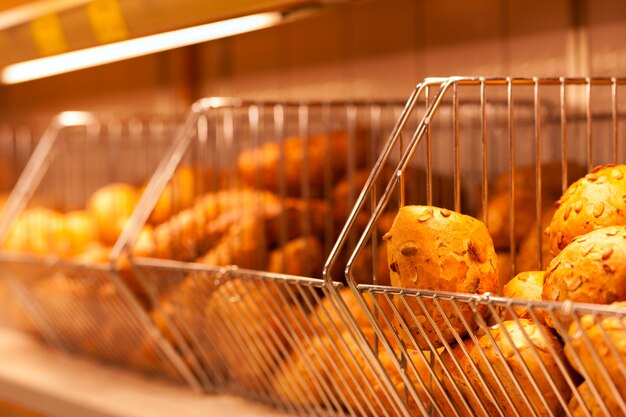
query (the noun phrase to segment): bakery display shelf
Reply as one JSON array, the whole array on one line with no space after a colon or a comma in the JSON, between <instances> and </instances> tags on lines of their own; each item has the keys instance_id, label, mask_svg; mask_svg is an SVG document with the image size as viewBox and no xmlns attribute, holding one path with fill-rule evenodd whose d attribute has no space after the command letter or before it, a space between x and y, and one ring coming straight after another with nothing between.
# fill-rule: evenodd
<instances>
[{"instance_id":1,"label":"bakery display shelf","mask_svg":"<svg viewBox=\"0 0 626 417\"><path fill-rule=\"evenodd\" d=\"M289 415L242 399L228 395L204 396L188 388L168 384L143 377L133 372L108 367L83 359L59 353L49 349L28 336L6 328L0 328L0 355L3 359L0 369L0 401L37 414L51 417L94 416L111 417L170 416L174 415L184 417L233 415L251 417L276 417Z\"/></svg>"}]
</instances>

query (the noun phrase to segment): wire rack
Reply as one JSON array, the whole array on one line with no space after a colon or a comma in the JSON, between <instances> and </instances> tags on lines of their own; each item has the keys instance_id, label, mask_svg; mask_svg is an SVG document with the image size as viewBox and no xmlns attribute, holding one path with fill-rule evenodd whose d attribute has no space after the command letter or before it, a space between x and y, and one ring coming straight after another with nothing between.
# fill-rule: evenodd
<instances>
[{"instance_id":1,"label":"wire rack","mask_svg":"<svg viewBox=\"0 0 626 417\"><path fill-rule=\"evenodd\" d=\"M128 260L112 256L112 249L135 205L142 188L164 153L178 124L173 118L144 116L122 118L81 112L64 112L55 117L39 140L7 201L0 223L0 265L4 282L44 340L52 346L65 352L87 356L113 365L140 370L147 374L179 383L188 383L200 389L196 376L149 319L145 295L131 269Z\"/></svg>"},{"instance_id":2,"label":"wire rack","mask_svg":"<svg viewBox=\"0 0 626 417\"><path fill-rule=\"evenodd\" d=\"M596 165L624 162L624 107L622 90L626 80L615 78L503 78L457 77L426 80L416 87L364 187L326 265L328 283L344 277L332 271L345 270L345 280L361 306L376 336L366 341L373 353L385 352L391 360L385 371L402 379L396 386L405 415L486 416L600 416L625 415L626 311L623 306L541 301L541 285L532 300L499 297L497 285L484 294L469 294L437 287L447 285L440 281L423 288L404 288L380 285L378 259L371 256L372 285L357 276L358 259L386 244L384 238L399 207L414 205L437 206L441 209L421 209L420 222L457 211L478 217L488 226L499 256L510 264L500 264L500 287L519 271L546 269L548 257L541 220L565 189ZM453 186L448 198L442 198L432 177L441 169L453 173ZM467 114L459 111L467 102L479 103L480 110L472 115L476 129L465 128ZM346 263L338 255L351 239L357 241ZM504 103L503 119L489 114L488 108L495 103ZM415 165L426 167L426 179L418 179L408 171ZM471 247L472 235L461 241L470 256L485 257ZM388 180L382 166L389 163L395 164L395 173ZM529 254L522 255L526 238L536 241ZM418 251L427 250L428 242L416 242ZM443 160L436 150L436 145L446 152ZM449 247L440 257L459 249ZM412 276L419 280L419 265ZM409 123L417 117L420 121L416 126ZM533 289L530 280L522 287ZM499 200L498 210L489 209ZM431 244L447 239L436 237ZM351 326L360 327L354 319Z\"/></svg>"}]
</instances>

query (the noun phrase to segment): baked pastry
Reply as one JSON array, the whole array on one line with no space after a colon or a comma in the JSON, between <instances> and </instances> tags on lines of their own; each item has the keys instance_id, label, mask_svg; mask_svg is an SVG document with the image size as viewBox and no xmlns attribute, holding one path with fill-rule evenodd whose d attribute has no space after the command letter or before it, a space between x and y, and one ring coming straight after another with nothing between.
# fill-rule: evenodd
<instances>
[{"instance_id":1,"label":"baked pastry","mask_svg":"<svg viewBox=\"0 0 626 417\"><path fill-rule=\"evenodd\" d=\"M4 243L4 248L9 251L32 253L40 255L47 255L59 252L59 237L62 236L64 228L64 220L63 215L53 210L42 208L34 208L26 210L18 217L9 233L8 237Z\"/></svg>"},{"instance_id":2,"label":"baked pastry","mask_svg":"<svg viewBox=\"0 0 626 417\"><path fill-rule=\"evenodd\" d=\"M324 257L322 244L316 237L310 236L292 240L282 247L269 253L269 260L267 268L268 272L281 273L290 275L320 278L322 277L322 270L325 258Z\"/></svg>"},{"instance_id":3,"label":"baked pastry","mask_svg":"<svg viewBox=\"0 0 626 417\"><path fill-rule=\"evenodd\" d=\"M301 324L305 319L297 306L284 302L278 291L283 290L280 283L250 279L231 279L215 288L206 306L205 317L212 317L213 325L225 334L218 333L212 340L218 355L225 361L225 365L230 375L241 387L252 392L258 392L270 381L280 362L288 356L295 341L304 337ZM241 350L240 354L232 354L233 349Z\"/></svg>"},{"instance_id":4,"label":"baked pastry","mask_svg":"<svg viewBox=\"0 0 626 417\"><path fill-rule=\"evenodd\" d=\"M546 272L542 294L543 300L558 301L568 300L591 303L606 304L616 301L626 300L626 226L610 226L593 231L577 237L551 261ZM546 316L546 324L553 326L552 320Z\"/></svg>"},{"instance_id":5,"label":"baked pastry","mask_svg":"<svg viewBox=\"0 0 626 417\"><path fill-rule=\"evenodd\" d=\"M541 184L542 188L542 193L547 196L553 196L556 198L562 194L562 162L552 162L542 163L541 168L542 180ZM536 169L535 165L528 165L515 168L515 185L516 189L524 188L534 190L536 178ZM507 172L498 177L491 185L492 191L496 193L503 192L508 192L510 188L510 182L509 173ZM585 174L585 168L581 165L571 161L567 163L568 177L568 183L575 181Z\"/></svg>"},{"instance_id":6,"label":"baked pastry","mask_svg":"<svg viewBox=\"0 0 626 417\"><path fill-rule=\"evenodd\" d=\"M541 253L542 255L541 264L539 264L538 253L539 241L536 229L533 226L520 244L518 253L516 259L517 272L539 270L537 269L545 270L552 258L550 248L550 242L548 237L545 233L556 211L556 207L552 205L542 211L541 236Z\"/></svg>"},{"instance_id":7,"label":"baked pastry","mask_svg":"<svg viewBox=\"0 0 626 417\"><path fill-rule=\"evenodd\" d=\"M387 241L389 267L392 285L400 287L479 294L498 291L497 259L491 238L484 224L477 219L444 209L426 206L404 206L399 211L390 230L383 239ZM419 348L424 349L429 348L428 339L436 347L442 346L443 342L437 334L436 329L441 332L441 337L450 343L454 337L454 332L446 323L445 315L455 331L462 335L467 334L463 322L473 323L472 310L468 305L458 305L464 320L458 316L453 308L446 308L446 301L440 301L443 308L439 309L433 300L427 299L420 300L426 310L422 310L417 300L407 296L406 301L411 309L411 313L407 312L404 304L396 298L396 303ZM486 308L482 306L478 308L480 314L487 314ZM415 322L415 317L423 327L423 334ZM427 319L426 312L432 317L435 327ZM410 338L406 342L412 344Z\"/></svg>"},{"instance_id":8,"label":"baked pastry","mask_svg":"<svg viewBox=\"0 0 626 417\"><path fill-rule=\"evenodd\" d=\"M87 202L87 208L91 213L97 224L99 237L102 243L106 245L113 245L116 241L132 214L140 197L139 191L134 187L128 184L120 183L114 183L102 187L95 191Z\"/></svg>"},{"instance_id":9,"label":"baked pastry","mask_svg":"<svg viewBox=\"0 0 626 417\"><path fill-rule=\"evenodd\" d=\"M561 358L566 363L561 342L546 328L541 329L530 320L520 319L520 325L515 321L506 321L489 329L490 335L484 335L479 338L477 347L471 340L464 341L465 352L460 345L453 346L451 352L460 367L459 371L447 350L441 355L442 361L453 379L448 378L440 366L436 365L435 370L442 380L451 399L462 416L472 415L470 410L481 416L499 415L498 408L506 415L514 415L514 409L521 415L532 415L533 411L529 408L524 399L526 398L538 416L558 415L562 410L559 400L559 396L568 401L571 394L567 381L569 377L562 374L555 359L549 351L549 345ZM471 408L468 410L454 389L455 384ZM538 391L534 388L531 380L537 385ZM522 392L515 386L518 381ZM511 401L506 400L507 394ZM500 388L500 383L506 394ZM545 399L545 406L541 398ZM480 407L481 402L485 410Z\"/></svg>"},{"instance_id":10,"label":"baked pastry","mask_svg":"<svg viewBox=\"0 0 626 417\"><path fill-rule=\"evenodd\" d=\"M577 390L583 401L584 405L581 405L575 396L573 396L568 404L568 407L573 417L588 417L589 415L592 417L605 417L606 415L602 410L598 402L594 396L588 383L589 382L584 382L578 386ZM617 409L609 409L610 416L624 416L624 414ZM584 410L588 410L589 414Z\"/></svg>"},{"instance_id":11,"label":"baked pastry","mask_svg":"<svg viewBox=\"0 0 626 417\"><path fill-rule=\"evenodd\" d=\"M580 325L574 320L569 329L569 338L570 344L565 351L571 365L582 374L587 376L594 384L612 415L625 416L624 411L620 407L611 385L615 387L617 393L621 394L623 400L626 401L626 380L623 373L623 365L626 360L626 339L625 335L626 317L624 313L626 306L626 302L616 302L611 305L622 310L615 315L598 315L595 319L593 314L586 314L580 317ZM579 369L579 360L585 370ZM593 347L593 351L590 350L588 343ZM595 360L598 356L600 363ZM605 377L605 372L609 379Z\"/></svg>"},{"instance_id":12,"label":"baked pastry","mask_svg":"<svg viewBox=\"0 0 626 417\"><path fill-rule=\"evenodd\" d=\"M509 251L497 251L497 268L499 279L499 293L504 285L511 280L512 268L512 259Z\"/></svg>"},{"instance_id":13,"label":"baked pastry","mask_svg":"<svg viewBox=\"0 0 626 417\"><path fill-rule=\"evenodd\" d=\"M279 193L282 178L287 194L293 196L300 196L303 183L303 168L307 166L310 191L321 193L324 189L323 184L327 181L332 184L338 181L345 174L348 164L348 151L352 152L356 166L361 166L365 161L367 142L363 133L358 131L354 138L350 138L346 132L339 131L325 135L319 135L306 138L296 137L287 138L280 142L268 142L258 147L241 152L237 162L238 171L244 183L252 187L266 189Z\"/></svg>"},{"instance_id":14,"label":"baked pastry","mask_svg":"<svg viewBox=\"0 0 626 417\"><path fill-rule=\"evenodd\" d=\"M196 180L196 176L193 168L188 166L181 166L176 170L171 179L161 194L150 216L149 221L154 225L162 223L180 211L188 208L193 205L196 195L198 184Z\"/></svg>"},{"instance_id":15,"label":"baked pastry","mask_svg":"<svg viewBox=\"0 0 626 417\"><path fill-rule=\"evenodd\" d=\"M486 211L487 215L487 227L493 239L494 246L499 249L505 249L509 248L511 243L510 237L512 233L516 245L520 244L521 240L525 237L536 221L535 212L535 205L536 203L534 189L523 188L519 189L516 188L514 204L515 210L515 224L513 233L510 229L511 221L510 196L508 192L502 192L490 195ZM482 212L476 217L483 218Z\"/></svg>"},{"instance_id":16,"label":"baked pastry","mask_svg":"<svg viewBox=\"0 0 626 417\"><path fill-rule=\"evenodd\" d=\"M538 301L542 300L542 291L545 274L545 271L526 271L518 274L503 287L502 293L503 297ZM518 317L523 318L532 319L527 307L512 307L513 310ZM508 310L505 309L503 316L506 319L513 319L509 317ZM541 320L541 315L537 313L537 318Z\"/></svg>"},{"instance_id":17,"label":"baked pastry","mask_svg":"<svg viewBox=\"0 0 626 417\"><path fill-rule=\"evenodd\" d=\"M626 225L626 201L623 197L626 193L626 165L609 165L595 167L590 174L588 174L571 185L563 195L558 202L558 208L547 230L550 242L551 254L555 256L577 237L598 228L614 225Z\"/></svg>"},{"instance_id":18,"label":"baked pastry","mask_svg":"<svg viewBox=\"0 0 626 417\"><path fill-rule=\"evenodd\" d=\"M269 204L265 206L263 216L266 220L267 224L268 242L282 246L288 241L304 235L313 235L323 239L327 236L328 226L332 226L332 217L331 209L328 203L323 200L311 199L307 200L294 198L287 198L276 204Z\"/></svg>"}]
</instances>

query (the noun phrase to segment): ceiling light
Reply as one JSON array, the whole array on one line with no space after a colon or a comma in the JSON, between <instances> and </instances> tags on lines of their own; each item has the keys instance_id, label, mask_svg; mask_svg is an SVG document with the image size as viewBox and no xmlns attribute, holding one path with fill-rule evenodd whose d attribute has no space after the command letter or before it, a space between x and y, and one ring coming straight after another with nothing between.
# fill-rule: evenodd
<instances>
[{"instance_id":1,"label":"ceiling light","mask_svg":"<svg viewBox=\"0 0 626 417\"><path fill-rule=\"evenodd\" d=\"M14 84L91 67L141 56L234 35L265 28L276 24L282 20L282 15L278 11L251 15L163 33L90 48L57 55L14 64L5 67L0 74L0 81L5 84Z\"/></svg>"}]
</instances>

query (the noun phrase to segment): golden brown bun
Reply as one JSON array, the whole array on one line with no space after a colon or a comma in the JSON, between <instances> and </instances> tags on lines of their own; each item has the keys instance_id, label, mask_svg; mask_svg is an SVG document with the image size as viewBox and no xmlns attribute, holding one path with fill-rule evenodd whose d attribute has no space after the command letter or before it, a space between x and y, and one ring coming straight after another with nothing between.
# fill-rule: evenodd
<instances>
[{"instance_id":1,"label":"golden brown bun","mask_svg":"<svg viewBox=\"0 0 626 417\"><path fill-rule=\"evenodd\" d=\"M244 183L250 186L263 188L278 192L280 188L280 178L284 179L286 191L289 195L296 196L301 195L305 160L308 168L309 186L312 192L321 192L326 178L325 172L328 166L331 177L327 179L332 184L341 178L344 174L348 165L347 158L349 147L349 138L345 132L335 132L328 135L312 136L306 139L295 137L286 139L280 144L275 142L267 143L259 147L241 152L237 164L239 173ZM353 153L357 167L363 164L366 155L365 146L366 142L362 133L357 132L354 143ZM284 175L280 169L284 162Z\"/></svg>"},{"instance_id":2,"label":"golden brown bun","mask_svg":"<svg viewBox=\"0 0 626 417\"><path fill-rule=\"evenodd\" d=\"M511 279L512 269L512 261L510 253L507 251L497 251L497 268L499 279L499 293L505 284Z\"/></svg>"},{"instance_id":3,"label":"golden brown bun","mask_svg":"<svg viewBox=\"0 0 626 417\"><path fill-rule=\"evenodd\" d=\"M599 316L597 320L590 314L580 317L580 326L574 320L569 329L569 336L571 345L564 350L571 365L583 374L582 370L578 369L578 362L576 357L582 362L582 366L597 389L609 409L616 413L610 415L625 415L620 410L616 397L611 389L611 384L603 375L605 370L613 384L626 402L626 380L620 368L626 359L626 339L625 334L626 318L619 316ZM622 309L622 315L626 306L626 302L616 302L611 306ZM589 349L586 338L593 347L593 353ZM601 363L597 363L595 358L597 354Z\"/></svg>"},{"instance_id":4,"label":"golden brown bun","mask_svg":"<svg viewBox=\"0 0 626 417\"><path fill-rule=\"evenodd\" d=\"M573 417L587 417L585 409L589 410L591 417L604 417L606 416L593 394L589 385L587 382L583 382L577 389L577 390L585 405L584 407L579 403L575 396L572 397L568 405L568 407ZM609 416L624 416L624 414L617 408L609 408Z\"/></svg>"},{"instance_id":5,"label":"golden brown bun","mask_svg":"<svg viewBox=\"0 0 626 417\"><path fill-rule=\"evenodd\" d=\"M571 300L581 302L607 304L615 301L626 300L626 226L609 226L577 237L550 262L545 278L542 294L543 300L558 301ZM552 321L547 318L546 323L552 326Z\"/></svg>"},{"instance_id":6,"label":"golden brown bun","mask_svg":"<svg viewBox=\"0 0 626 417\"><path fill-rule=\"evenodd\" d=\"M279 292L288 290L278 282L275 286L272 282L234 278L218 286L210 297L204 315L215 320L213 324L223 332L213 339L215 348L224 361L230 375L242 386L249 390L256 391L269 382L280 361L290 353L294 338L305 337L297 323L302 323L305 319L298 307L282 301Z\"/></svg>"},{"instance_id":7,"label":"golden brown bun","mask_svg":"<svg viewBox=\"0 0 626 417\"><path fill-rule=\"evenodd\" d=\"M167 185L161 194L150 216L149 221L154 225L162 223L181 210L189 208L193 205L196 193L196 186L199 185L196 180L194 169L188 166L181 166L176 171Z\"/></svg>"},{"instance_id":8,"label":"golden brown bun","mask_svg":"<svg viewBox=\"0 0 626 417\"><path fill-rule=\"evenodd\" d=\"M57 253L64 248L59 247L59 237L63 234L64 226L64 220L63 216L55 211L43 208L32 208L24 211L17 219L13 225L8 237L4 245L5 249L9 251L34 253L40 255L47 255L53 253Z\"/></svg>"},{"instance_id":9,"label":"golden brown bun","mask_svg":"<svg viewBox=\"0 0 626 417\"><path fill-rule=\"evenodd\" d=\"M331 209L326 201L313 199L306 200L294 198L287 198L282 202L266 206L264 216L267 221L268 241L280 245L304 235L312 234L323 239L325 236L327 222L332 222Z\"/></svg>"},{"instance_id":10,"label":"golden brown bun","mask_svg":"<svg viewBox=\"0 0 626 417\"><path fill-rule=\"evenodd\" d=\"M554 257L576 237L605 226L626 224L626 201L624 197L626 193L626 165L606 165L601 167L597 167L584 177L572 184L563 195L559 201L559 206L548 229L551 252Z\"/></svg>"},{"instance_id":11,"label":"golden brown bun","mask_svg":"<svg viewBox=\"0 0 626 417\"><path fill-rule=\"evenodd\" d=\"M258 269L265 268L267 260L265 230L263 220L252 216L242 217L239 222L233 224L215 246L204 255L195 261L202 264L217 266L237 265L241 268L252 269Z\"/></svg>"},{"instance_id":12,"label":"golden brown bun","mask_svg":"<svg viewBox=\"0 0 626 417\"><path fill-rule=\"evenodd\" d=\"M388 260L392 285L401 287L480 294L487 292L497 292L499 279L496 267L497 261L491 238L484 224L478 220L468 216L435 207L421 206L406 206L400 209L389 233L384 236L388 246ZM422 321L425 335L420 334L414 318L410 316L401 302L397 300L396 304L402 313L419 347L425 350L428 346L426 338L430 339L435 347L440 347L442 343L416 300L411 297L406 299L418 320ZM447 325L441 312L431 300L423 300L425 307L442 333L443 338L449 342L453 339L453 333ZM456 314L454 309L444 309L454 329L463 336L466 332L460 317ZM459 305L461 312L468 323L473 323L471 307ZM481 314L486 314L486 309L479 308Z\"/></svg>"},{"instance_id":13,"label":"golden brown bun","mask_svg":"<svg viewBox=\"0 0 626 417\"><path fill-rule=\"evenodd\" d=\"M536 211L537 197L535 192L536 166L521 166L515 169L515 197L514 201L515 215L515 229L514 238L516 245L520 244L523 238L531 231L536 221L535 215ZM503 249L510 247L510 219L511 215L510 198L510 180L509 173L505 172L491 184L487 212L487 225L493 239L495 247ZM560 162L542 163L541 170L542 177L541 190L541 202L543 211L562 194L562 168ZM575 163L568 163L568 182L574 181L584 174L583 167ZM481 210L477 217L483 219Z\"/></svg>"},{"instance_id":14,"label":"golden brown bun","mask_svg":"<svg viewBox=\"0 0 626 417\"><path fill-rule=\"evenodd\" d=\"M321 278L324 259L322 243L316 238L311 236L309 237L302 237L291 241L282 247L273 251L269 255L268 272L281 273L298 276Z\"/></svg>"},{"instance_id":15,"label":"golden brown bun","mask_svg":"<svg viewBox=\"0 0 626 417\"><path fill-rule=\"evenodd\" d=\"M102 243L109 245L113 245L117 239L134 210L140 196L138 190L130 185L122 183L113 183L100 188L92 195L87 203L87 208L91 213L97 224L99 237Z\"/></svg>"},{"instance_id":16,"label":"golden brown bun","mask_svg":"<svg viewBox=\"0 0 626 417\"><path fill-rule=\"evenodd\" d=\"M541 329L530 320L520 319L521 329L515 321L506 321L501 325L490 327L489 332L495 343L492 343L488 335L484 335L478 339L480 349L469 340L463 344L469 353L469 359L458 344L451 351L462 367L462 373L455 367L447 351L442 354L443 362L451 372L452 378L459 386L461 392L468 401L472 409L479 415L498 415L496 404L500 405L504 415L514 415L514 408L521 415L533 415L524 400L524 396L528 397L530 403L539 416L558 415L562 409L557 394L552 389L548 378L542 370L542 365L552 379L558 392L567 402L571 394L566 379L560 371L554 357L550 354L548 346L552 347L565 363L562 344L547 328ZM462 415L470 415L453 389L453 384L443 373L439 366L435 369L441 377L452 399L456 404ZM471 392L470 386L474 389L487 410L486 414L482 412ZM512 400L513 409L498 386L499 380ZM519 393L515 385L515 380L510 376L507 366L519 382L524 394ZM486 386L480 380L471 363L475 364L479 373L483 376ZM538 386L539 392L534 389L529 374ZM489 390L493 393L496 401L491 401L488 394ZM541 398L545 398L549 411L544 406ZM469 385L463 380L462 375L466 375ZM509 335L514 344L511 344L505 334ZM506 362L507 368L503 363L499 351ZM482 350L488 363L481 357ZM518 352L524 363L517 358ZM525 366L530 373L526 373Z\"/></svg>"},{"instance_id":17,"label":"golden brown bun","mask_svg":"<svg viewBox=\"0 0 626 417\"><path fill-rule=\"evenodd\" d=\"M332 340L327 337L314 337L304 341L304 348L293 352L290 358L282 363L273 384L277 397L286 402L293 402L310 406L317 405L333 406L332 398L336 398L339 406L349 407L364 416L399 415L388 398L386 390L375 376L371 368L371 361L363 352L349 333L345 332ZM378 360L388 375L394 388L402 400L404 393L404 383L398 370L387 350L381 349L378 353ZM409 349L407 352L419 375L427 385L430 380L427 361L429 357L428 351L422 353ZM408 375L419 396L425 403L424 409L428 410L429 402L424 389L412 370L408 370ZM407 405L411 415L420 415L420 410L410 394ZM372 331L365 331L365 337L371 342L373 338Z\"/></svg>"},{"instance_id":18,"label":"golden brown bun","mask_svg":"<svg viewBox=\"0 0 626 417\"><path fill-rule=\"evenodd\" d=\"M542 300L542 291L545 274L545 271L526 271L518 274L503 287L502 297L539 301ZM517 317L531 319L530 313L526 307L512 307ZM504 318L510 318L507 310L504 310Z\"/></svg>"},{"instance_id":19,"label":"golden brown bun","mask_svg":"<svg viewBox=\"0 0 626 417\"><path fill-rule=\"evenodd\" d=\"M516 260L517 271L521 272L526 271L530 271L540 269L545 270L552 258L550 251L550 242L548 237L545 233L556 211L556 207L552 205L544 209L542 214L541 235L541 252L542 254L541 265L539 264L538 255L538 248L539 244L536 227L531 227L526 236L521 242Z\"/></svg>"}]
</instances>

